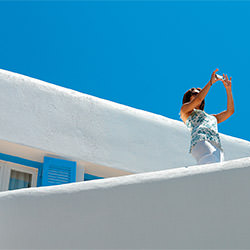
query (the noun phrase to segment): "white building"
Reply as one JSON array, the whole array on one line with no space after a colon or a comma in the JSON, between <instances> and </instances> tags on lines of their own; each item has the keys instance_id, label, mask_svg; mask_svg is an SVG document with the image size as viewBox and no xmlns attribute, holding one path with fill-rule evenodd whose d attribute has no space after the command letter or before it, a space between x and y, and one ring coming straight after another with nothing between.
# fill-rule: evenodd
<instances>
[{"instance_id":1,"label":"white building","mask_svg":"<svg viewBox=\"0 0 250 250\"><path fill-rule=\"evenodd\" d=\"M188 152L190 137L189 132L182 122L81 93L22 75L4 70L0 70L0 191L0 248L69 248L199 248L250 247L250 218L248 214L250 207L250 185L248 179L250 168L250 142L226 135L220 134L225 154L225 162L198 166Z\"/></svg>"}]
</instances>

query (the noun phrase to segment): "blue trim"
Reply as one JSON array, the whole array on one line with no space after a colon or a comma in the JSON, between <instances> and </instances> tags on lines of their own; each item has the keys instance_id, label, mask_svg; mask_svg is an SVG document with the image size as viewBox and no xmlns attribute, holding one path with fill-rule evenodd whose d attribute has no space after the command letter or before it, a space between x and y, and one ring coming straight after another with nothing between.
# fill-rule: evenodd
<instances>
[{"instance_id":1,"label":"blue trim","mask_svg":"<svg viewBox=\"0 0 250 250\"><path fill-rule=\"evenodd\" d=\"M100 177L93 175L85 173L84 174L84 181L87 181L97 179L104 179L104 177Z\"/></svg>"},{"instance_id":2,"label":"blue trim","mask_svg":"<svg viewBox=\"0 0 250 250\"><path fill-rule=\"evenodd\" d=\"M35 168L39 169L38 170L37 185L38 187L41 186L41 179L42 173L43 163L38 162L26 159L19 157L6 154L0 153L0 159L2 160L11 162L27 166Z\"/></svg>"}]
</instances>

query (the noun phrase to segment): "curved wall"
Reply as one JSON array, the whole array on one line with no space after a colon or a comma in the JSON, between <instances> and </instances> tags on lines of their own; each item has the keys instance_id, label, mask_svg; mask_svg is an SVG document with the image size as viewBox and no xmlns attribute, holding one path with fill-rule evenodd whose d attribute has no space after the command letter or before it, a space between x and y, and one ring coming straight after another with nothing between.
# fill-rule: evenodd
<instances>
[{"instance_id":1,"label":"curved wall","mask_svg":"<svg viewBox=\"0 0 250 250\"><path fill-rule=\"evenodd\" d=\"M31 249L139 249L250 249L250 193L250 157L227 162L152 172L85 182L69 184L58 186L34 188L4 192L0 193L0 248Z\"/></svg>"},{"instance_id":2,"label":"curved wall","mask_svg":"<svg viewBox=\"0 0 250 250\"><path fill-rule=\"evenodd\" d=\"M181 122L162 116L109 101L58 86L26 76L0 69L0 139L47 151L61 156L105 166L129 172L136 173L160 170L184 166L194 165L195 161L188 152L190 135L185 125ZM222 143L225 150L225 160L235 159L250 156L250 142L221 134Z\"/></svg>"}]
</instances>

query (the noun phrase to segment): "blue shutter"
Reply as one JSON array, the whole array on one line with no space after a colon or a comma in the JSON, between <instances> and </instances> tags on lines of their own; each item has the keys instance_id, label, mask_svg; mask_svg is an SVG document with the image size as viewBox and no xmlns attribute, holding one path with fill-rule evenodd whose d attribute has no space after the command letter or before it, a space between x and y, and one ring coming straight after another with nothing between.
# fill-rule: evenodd
<instances>
[{"instance_id":1,"label":"blue shutter","mask_svg":"<svg viewBox=\"0 0 250 250\"><path fill-rule=\"evenodd\" d=\"M54 158L49 157L45 156L44 159L43 169L42 182L42 186L47 186L64 184L74 182L76 181L76 162Z\"/></svg>"}]
</instances>

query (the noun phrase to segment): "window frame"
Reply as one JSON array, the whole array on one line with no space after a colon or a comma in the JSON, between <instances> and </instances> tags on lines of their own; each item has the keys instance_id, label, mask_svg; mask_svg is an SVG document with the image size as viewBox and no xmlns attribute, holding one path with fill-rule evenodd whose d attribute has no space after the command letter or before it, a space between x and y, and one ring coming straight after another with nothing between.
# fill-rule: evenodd
<instances>
[{"instance_id":1,"label":"window frame","mask_svg":"<svg viewBox=\"0 0 250 250\"><path fill-rule=\"evenodd\" d=\"M32 176L31 187L37 187L38 169L15 163L0 160L0 191L9 191L9 185L11 173L11 170L13 170L25 173L33 175Z\"/></svg>"}]
</instances>

